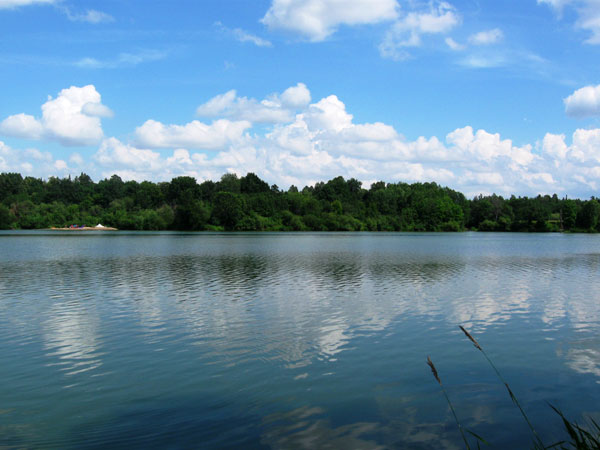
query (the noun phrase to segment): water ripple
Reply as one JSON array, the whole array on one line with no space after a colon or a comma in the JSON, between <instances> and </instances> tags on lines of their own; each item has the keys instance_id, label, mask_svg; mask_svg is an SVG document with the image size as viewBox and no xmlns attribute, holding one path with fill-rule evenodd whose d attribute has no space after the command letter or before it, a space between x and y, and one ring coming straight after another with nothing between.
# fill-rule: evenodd
<instances>
[{"instance_id":1,"label":"water ripple","mask_svg":"<svg viewBox=\"0 0 600 450\"><path fill-rule=\"evenodd\" d=\"M499 418L470 406L465 373L487 377L455 325L462 323L478 335L518 381L511 369L532 360L536 367L548 367L528 379L541 391L553 391L568 408L572 398L600 400L588 387L599 381L600 282L600 245L591 237L555 241L540 236L504 238L496 235L309 234L283 235L120 234L72 239L32 235L30 239L0 238L0 356L11 363L1 365L0 447L58 447L155 446L170 442L184 447L202 441L209 447L363 446L368 448L428 445L441 439L441 448L453 446L452 433L445 428L447 407L438 405L436 386L424 379L423 356L434 352L450 388L454 385L457 401L466 402L464 415L485 424ZM482 382L478 390L501 415L504 397ZM572 387L558 390L552 379L570 380Z\"/></svg>"}]
</instances>

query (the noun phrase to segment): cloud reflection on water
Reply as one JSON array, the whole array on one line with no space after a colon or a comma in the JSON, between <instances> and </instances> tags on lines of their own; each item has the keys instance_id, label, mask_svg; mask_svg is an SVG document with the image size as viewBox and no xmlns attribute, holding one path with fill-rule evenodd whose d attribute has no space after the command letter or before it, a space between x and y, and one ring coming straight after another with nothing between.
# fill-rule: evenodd
<instances>
[{"instance_id":1,"label":"cloud reflection on water","mask_svg":"<svg viewBox=\"0 0 600 450\"><path fill-rule=\"evenodd\" d=\"M123 242L123 248L108 256L91 252L88 245L74 260L70 250L69 261L47 259L0 263L0 325L0 338L13 342L42 342L46 364L55 366L72 379L62 380L63 386L73 385L72 377L87 381L100 368L127 373L127 364L137 365L135 375L158 391L151 394L164 401L176 389L203 397L208 385L227 408L238 402L259 416L273 405L285 415L269 419L261 439L273 447L331 443L376 448L382 437L400 433L413 447L430 445L435 439L443 441L449 432L423 415L422 398L408 399L404 408L391 407L379 399L371 419L357 420L341 414L338 422L330 418L336 405L351 403L351 396L392 395L394 402L408 391L434 390L420 373L423 357L431 348L448 353L448 359L463 357L468 348L448 349L448 330L461 323L489 341L502 332L508 352L524 341L537 345L552 338L563 347L556 360L571 372L600 379L600 342L592 337L600 331L599 279L600 254L562 255L560 251L532 258L519 249L478 249L444 248L448 241L438 240L434 249L417 246L415 238L376 235L368 245L361 244L360 236L341 239L336 235L325 237L223 237L199 236L174 238L169 246L156 247L156 236ZM491 423L493 414L469 406L472 420ZM119 381L123 389L133 387L135 380ZM453 437L449 437L440 448L452 448ZM514 366L522 363L520 356L509 360ZM142 399L149 393L135 391ZM538 350L523 348L521 354ZM410 242L408 249L397 242ZM147 356L160 351L160 358ZM550 380L547 389L557 386ZM300 402L307 410L297 409Z\"/></svg>"},{"instance_id":2,"label":"cloud reflection on water","mask_svg":"<svg viewBox=\"0 0 600 450\"><path fill-rule=\"evenodd\" d=\"M99 320L95 314L90 314L76 301L71 302L61 302L54 305L48 312L47 320L45 321L43 334L45 342L45 347L48 351L47 356L60 358L59 364L68 376L98 368L102 363L101 356L98 352L99 342L97 329Z\"/></svg>"}]
</instances>

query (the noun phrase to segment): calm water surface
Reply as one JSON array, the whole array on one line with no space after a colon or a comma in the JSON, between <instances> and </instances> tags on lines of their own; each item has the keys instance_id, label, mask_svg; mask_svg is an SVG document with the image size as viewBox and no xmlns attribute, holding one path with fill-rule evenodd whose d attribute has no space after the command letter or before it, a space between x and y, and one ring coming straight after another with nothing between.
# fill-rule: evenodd
<instances>
[{"instance_id":1,"label":"calm water surface","mask_svg":"<svg viewBox=\"0 0 600 450\"><path fill-rule=\"evenodd\" d=\"M532 438L527 427L486 361L457 328L460 323L471 330L498 366L548 445L561 437L559 420L546 403L557 405L570 417L580 421L583 413L600 420L600 236L547 234L233 234L4 232L0 234L0 448L366 448L462 448L462 442L447 405L424 360L430 354L464 425L500 448L528 448Z\"/></svg>"}]
</instances>

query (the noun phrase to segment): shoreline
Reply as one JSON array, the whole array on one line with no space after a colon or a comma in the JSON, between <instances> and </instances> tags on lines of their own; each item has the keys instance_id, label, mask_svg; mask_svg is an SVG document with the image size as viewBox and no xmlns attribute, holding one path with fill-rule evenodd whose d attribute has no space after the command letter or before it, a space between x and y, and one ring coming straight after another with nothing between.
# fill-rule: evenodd
<instances>
[{"instance_id":1,"label":"shoreline","mask_svg":"<svg viewBox=\"0 0 600 450\"><path fill-rule=\"evenodd\" d=\"M82 227L78 228L62 227L50 227L52 228L47 228L47 230L58 231L118 231L118 229L113 227Z\"/></svg>"}]
</instances>

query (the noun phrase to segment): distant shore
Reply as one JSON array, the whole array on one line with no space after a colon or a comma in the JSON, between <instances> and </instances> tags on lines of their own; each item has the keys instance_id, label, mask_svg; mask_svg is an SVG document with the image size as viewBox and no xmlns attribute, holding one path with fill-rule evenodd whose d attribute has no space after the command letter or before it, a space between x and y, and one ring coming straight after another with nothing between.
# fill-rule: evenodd
<instances>
[{"instance_id":1,"label":"distant shore","mask_svg":"<svg viewBox=\"0 0 600 450\"><path fill-rule=\"evenodd\" d=\"M51 227L50 230L61 231L116 231L119 229L112 227L72 227L74 228L68 227Z\"/></svg>"},{"instance_id":2,"label":"distant shore","mask_svg":"<svg viewBox=\"0 0 600 450\"><path fill-rule=\"evenodd\" d=\"M120 230L158 231L163 230L196 231L331 231L458 232L467 230L525 232L600 232L600 199L595 197L588 200L561 198L556 195L539 195L532 198L511 196L507 199L494 194L467 199L464 194L434 183L375 182L366 190L356 178L347 180L340 176L300 189L291 185L286 192L250 173L241 178L231 173L224 174L218 182L207 180L199 184L195 178L188 176L173 178L170 182L124 181L116 175L95 183L85 173L75 178L40 180L14 173L0 173L0 229L48 229L53 226L62 230L64 226L87 230L77 225L110 224Z\"/></svg>"}]
</instances>

